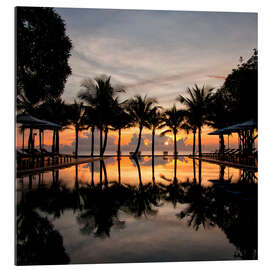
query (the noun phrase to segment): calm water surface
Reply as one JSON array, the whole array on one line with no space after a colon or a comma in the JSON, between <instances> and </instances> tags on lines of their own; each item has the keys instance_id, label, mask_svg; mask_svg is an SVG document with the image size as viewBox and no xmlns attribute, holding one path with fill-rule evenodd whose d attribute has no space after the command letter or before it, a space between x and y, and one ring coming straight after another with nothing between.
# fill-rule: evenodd
<instances>
[{"instance_id":1,"label":"calm water surface","mask_svg":"<svg viewBox=\"0 0 270 270\"><path fill-rule=\"evenodd\" d=\"M124 157L119 160L113 157L108 159L43 173L17 178L16 185L17 207L17 264L46 264L91 263L146 262L208 260L257 259L257 173L192 160L188 158L169 159L145 157L137 161Z\"/></svg>"}]
</instances>

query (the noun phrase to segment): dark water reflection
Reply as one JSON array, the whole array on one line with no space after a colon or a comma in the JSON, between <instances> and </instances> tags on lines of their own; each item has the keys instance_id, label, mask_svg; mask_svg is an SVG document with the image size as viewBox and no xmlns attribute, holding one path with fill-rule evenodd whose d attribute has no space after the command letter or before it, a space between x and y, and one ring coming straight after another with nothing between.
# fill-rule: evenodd
<instances>
[{"instance_id":1,"label":"dark water reflection","mask_svg":"<svg viewBox=\"0 0 270 270\"><path fill-rule=\"evenodd\" d=\"M257 176L254 172L239 170L201 162L186 158L165 160L155 157L155 159L129 160L129 158L111 158L103 161L75 166L70 168L17 179L17 264L22 265L79 263L133 262L147 262L204 260L257 259Z\"/></svg>"}]
</instances>

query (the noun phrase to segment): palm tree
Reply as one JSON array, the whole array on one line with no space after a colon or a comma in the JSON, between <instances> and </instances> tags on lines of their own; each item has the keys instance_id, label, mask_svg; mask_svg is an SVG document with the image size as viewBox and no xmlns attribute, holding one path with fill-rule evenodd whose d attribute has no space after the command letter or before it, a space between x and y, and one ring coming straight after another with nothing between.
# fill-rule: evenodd
<instances>
[{"instance_id":1,"label":"palm tree","mask_svg":"<svg viewBox=\"0 0 270 270\"><path fill-rule=\"evenodd\" d=\"M107 106L108 107L104 108L105 112L105 115L107 115L105 122L105 135L104 142L102 150L103 155L106 149L108 133L109 130L115 130L114 125L118 122L122 122L122 126L119 131L119 129L117 129L120 134L119 138L121 141L121 129L124 128L130 127L131 125L132 120L130 116L124 111L124 107L126 104L127 100L120 102L119 101L118 97L114 98L113 96L110 106L111 107ZM118 141L118 150L120 151L119 145L121 143Z\"/></svg>"},{"instance_id":2,"label":"palm tree","mask_svg":"<svg viewBox=\"0 0 270 270\"><path fill-rule=\"evenodd\" d=\"M184 119L184 116L185 114L183 110L177 110L176 106L174 104L172 108L167 110L164 112L163 123L164 124L160 125L160 128L164 128L167 127L169 128L159 134L162 136L170 132L172 132L174 136L174 155L177 155L177 145L176 136L182 123Z\"/></svg>"},{"instance_id":3,"label":"palm tree","mask_svg":"<svg viewBox=\"0 0 270 270\"><path fill-rule=\"evenodd\" d=\"M141 141L141 139L143 127L150 128L149 121L150 115L154 105L155 104L157 103L157 100L153 98L150 98L146 96L142 97L140 95L136 95L135 97L128 102L128 111L134 122L136 122L139 126L139 135L138 142L134 155L135 157L138 153Z\"/></svg>"},{"instance_id":4,"label":"palm tree","mask_svg":"<svg viewBox=\"0 0 270 270\"><path fill-rule=\"evenodd\" d=\"M181 95L178 96L177 99L180 103L184 104L186 108L186 111L194 117L193 121L192 121L197 128L198 132L199 155L200 157L202 153L201 144L201 132L202 126L206 123L208 112L208 107L211 101L212 97L212 87L211 89L207 89L203 86L204 87L200 88L195 83L195 85L192 89L188 88L187 89L187 93L188 97Z\"/></svg>"},{"instance_id":5,"label":"palm tree","mask_svg":"<svg viewBox=\"0 0 270 270\"><path fill-rule=\"evenodd\" d=\"M231 117L228 106L226 106L226 102L227 103L226 97L221 89L220 89L215 93L213 94L212 99L209 105L207 120L207 124L213 128L218 129L220 129L230 125L231 121L230 119ZM224 138L223 134L219 134L219 153L223 153L225 149Z\"/></svg>"},{"instance_id":6,"label":"palm tree","mask_svg":"<svg viewBox=\"0 0 270 270\"><path fill-rule=\"evenodd\" d=\"M70 125L68 113L68 106L61 98L57 98L49 97L46 101L35 108L33 115L34 116L45 120L45 119L54 123L61 125L61 129L54 129L53 131L53 135L52 152L60 153L59 152L59 131L62 130L66 129Z\"/></svg>"},{"instance_id":7,"label":"palm tree","mask_svg":"<svg viewBox=\"0 0 270 270\"><path fill-rule=\"evenodd\" d=\"M69 106L69 111L68 109L69 115L69 119L71 124L74 125L75 131L75 153L75 157L77 160L78 152L78 137L79 131L83 130L88 128L87 123L87 121L84 107L82 102L78 103L75 99L74 102L74 103Z\"/></svg>"},{"instance_id":8,"label":"palm tree","mask_svg":"<svg viewBox=\"0 0 270 270\"><path fill-rule=\"evenodd\" d=\"M131 117L125 110L125 108L121 108L120 105L116 108L115 114L111 122L112 130L118 131L118 144L117 153L118 157L120 157L121 151L121 133L122 129L128 128L132 126L133 122Z\"/></svg>"},{"instance_id":9,"label":"palm tree","mask_svg":"<svg viewBox=\"0 0 270 270\"><path fill-rule=\"evenodd\" d=\"M97 120L96 122L97 117L97 113L94 108L93 108L90 106L85 106L85 113L86 121L89 128L90 126L91 138L91 157L93 157L94 153L94 132L97 125Z\"/></svg>"},{"instance_id":10,"label":"palm tree","mask_svg":"<svg viewBox=\"0 0 270 270\"><path fill-rule=\"evenodd\" d=\"M118 87L119 88L113 88L110 81L111 77L103 75L104 76L96 77L94 80L90 79L86 79L82 81L81 86L84 89L77 95L81 100L85 102L97 112L97 125L100 131L100 156L102 156L105 150L103 146L103 130L105 130L105 140L104 145L106 145L106 139L108 128L107 120L109 117L114 101L113 97L114 97L116 93L125 92L122 88Z\"/></svg>"},{"instance_id":11,"label":"palm tree","mask_svg":"<svg viewBox=\"0 0 270 270\"><path fill-rule=\"evenodd\" d=\"M155 143L155 135L156 129L159 129L163 121L162 114L160 110L161 107L159 106L154 106L150 112L148 120L149 125L152 130L152 158L154 157Z\"/></svg>"},{"instance_id":12,"label":"palm tree","mask_svg":"<svg viewBox=\"0 0 270 270\"><path fill-rule=\"evenodd\" d=\"M192 150L193 156L195 156L196 148L196 131L197 129L195 123L195 118L193 114L187 111L186 110L185 117L185 121L181 128L187 132L185 133L189 134L191 131L193 135L193 152Z\"/></svg>"}]
</instances>

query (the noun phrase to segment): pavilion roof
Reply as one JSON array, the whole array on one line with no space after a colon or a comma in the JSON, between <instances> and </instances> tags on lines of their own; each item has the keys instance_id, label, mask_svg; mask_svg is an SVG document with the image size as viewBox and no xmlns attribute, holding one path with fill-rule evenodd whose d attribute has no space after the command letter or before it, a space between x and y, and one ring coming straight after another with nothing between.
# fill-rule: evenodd
<instances>
[{"instance_id":1,"label":"pavilion roof","mask_svg":"<svg viewBox=\"0 0 270 270\"><path fill-rule=\"evenodd\" d=\"M52 129L61 128L61 125L56 124L52 122L46 120L42 120L32 116L28 114L19 114L21 115L17 115L17 123L19 123L23 124L23 127L26 128L42 129L44 130L48 129Z\"/></svg>"},{"instance_id":2,"label":"pavilion roof","mask_svg":"<svg viewBox=\"0 0 270 270\"><path fill-rule=\"evenodd\" d=\"M243 130L246 130L253 129L257 128L257 121L253 120L250 120L245 122L237 124L227 127L216 130L212 132L208 133L208 135L216 135L225 134L229 134Z\"/></svg>"}]
</instances>

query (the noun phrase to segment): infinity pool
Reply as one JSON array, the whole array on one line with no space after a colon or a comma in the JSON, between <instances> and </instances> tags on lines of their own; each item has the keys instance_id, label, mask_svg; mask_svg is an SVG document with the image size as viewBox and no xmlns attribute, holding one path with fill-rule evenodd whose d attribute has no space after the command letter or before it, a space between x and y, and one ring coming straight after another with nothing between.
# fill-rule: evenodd
<instances>
[{"instance_id":1,"label":"infinity pool","mask_svg":"<svg viewBox=\"0 0 270 270\"><path fill-rule=\"evenodd\" d=\"M257 173L222 166L193 160L187 157L165 159L161 157L145 157L138 160L132 160L127 157L118 158L112 157L106 159L40 174L24 176L16 179L16 194L17 230L16 234L17 264L21 265L44 264L91 263L152 262L251 259L257 259Z\"/></svg>"}]
</instances>

